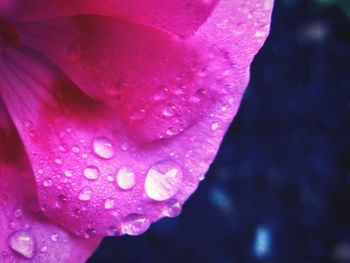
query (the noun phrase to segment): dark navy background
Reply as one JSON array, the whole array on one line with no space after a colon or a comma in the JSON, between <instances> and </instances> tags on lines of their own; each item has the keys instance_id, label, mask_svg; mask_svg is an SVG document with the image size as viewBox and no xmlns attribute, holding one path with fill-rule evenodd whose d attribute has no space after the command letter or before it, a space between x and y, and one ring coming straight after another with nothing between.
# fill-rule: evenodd
<instances>
[{"instance_id":1,"label":"dark navy background","mask_svg":"<svg viewBox=\"0 0 350 263\"><path fill-rule=\"evenodd\" d=\"M257 56L252 66L251 81L238 114L225 139L215 162L197 191L186 204L182 214L177 218L163 220L152 226L146 234L140 237L107 238L88 263L148 263L171 263L175 262L216 263L270 262L279 263L350 262L350 19L337 7L318 5L310 0L277 0L273 16L272 32L264 47Z\"/></svg>"}]
</instances>

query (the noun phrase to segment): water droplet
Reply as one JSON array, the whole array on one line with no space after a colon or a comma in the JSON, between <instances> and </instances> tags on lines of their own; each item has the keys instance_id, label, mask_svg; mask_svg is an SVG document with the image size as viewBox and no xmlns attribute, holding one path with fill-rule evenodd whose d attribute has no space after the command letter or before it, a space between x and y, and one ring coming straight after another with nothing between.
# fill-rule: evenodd
<instances>
[{"instance_id":1,"label":"water droplet","mask_svg":"<svg viewBox=\"0 0 350 263\"><path fill-rule=\"evenodd\" d=\"M109 175L106 177L107 181L112 182L114 182L115 178L113 177L115 176Z\"/></svg>"},{"instance_id":2,"label":"water droplet","mask_svg":"<svg viewBox=\"0 0 350 263\"><path fill-rule=\"evenodd\" d=\"M111 226L108 230L108 235L110 236L114 236L118 235L118 231L119 232L117 227L113 226Z\"/></svg>"},{"instance_id":3,"label":"water droplet","mask_svg":"<svg viewBox=\"0 0 350 263\"><path fill-rule=\"evenodd\" d=\"M67 203L67 199L68 200L66 196L62 194L61 193L58 197L58 204L60 207L65 205Z\"/></svg>"},{"instance_id":4,"label":"water droplet","mask_svg":"<svg viewBox=\"0 0 350 263\"><path fill-rule=\"evenodd\" d=\"M80 148L76 146L73 146L71 149L73 153L79 153L80 152Z\"/></svg>"},{"instance_id":5,"label":"water droplet","mask_svg":"<svg viewBox=\"0 0 350 263\"><path fill-rule=\"evenodd\" d=\"M132 188L135 184L135 175L133 171L126 167L123 167L119 169L119 170L116 177L117 183L120 188L124 190L128 190Z\"/></svg>"},{"instance_id":6,"label":"water droplet","mask_svg":"<svg viewBox=\"0 0 350 263\"><path fill-rule=\"evenodd\" d=\"M66 170L64 173L65 176L68 177L72 177L73 175L73 171L71 170Z\"/></svg>"},{"instance_id":7,"label":"water droplet","mask_svg":"<svg viewBox=\"0 0 350 263\"><path fill-rule=\"evenodd\" d=\"M95 166L89 166L85 168L83 172L85 177L90 180L96 180L99 176L100 173L98 168Z\"/></svg>"},{"instance_id":8,"label":"water droplet","mask_svg":"<svg viewBox=\"0 0 350 263\"><path fill-rule=\"evenodd\" d=\"M151 222L148 218L142 215L136 214L130 214L130 215L126 217L121 225L121 230L122 234L126 234L132 236L139 235L147 231L150 226Z\"/></svg>"},{"instance_id":9,"label":"water droplet","mask_svg":"<svg viewBox=\"0 0 350 263\"><path fill-rule=\"evenodd\" d=\"M67 146L63 145L60 145L59 147L59 151L64 152L68 151L67 150Z\"/></svg>"},{"instance_id":10,"label":"water droplet","mask_svg":"<svg viewBox=\"0 0 350 263\"><path fill-rule=\"evenodd\" d=\"M149 198L159 201L163 201L168 199L175 195L179 189L182 181L182 170L175 162L170 160L158 162L151 166L147 173L145 183L145 191Z\"/></svg>"},{"instance_id":11,"label":"water droplet","mask_svg":"<svg viewBox=\"0 0 350 263\"><path fill-rule=\"evenodd\" d=\"M219 124L216 122L215 122L211 124L211 129L212 131L216 131L219 127Z\"/></svg>"},{"instance_id":12,"label":"water droplet","mask_svg":"<svg viewBox=\"0 0 350 263\"><path fill-rule=\"evenodd\" d=\"M89 201L91 199L92 195L92 191L89 187L85 187L87 188L84 188L80 191L78 196L79 200L84 201Z\"/></svg>"},{"instance_id":13,"label":"water droplet","mask_svg":"<svg viewBox=\"0 0 350 263\"><path fill-rule=\"evenodd\" d=\"M114 149L111 140L105 137L98 137L93 140L93 149L95 154L100 157L104 159L110 159L114 157Z\"/></svg>"},{"instance_id":14,"label":"water droplet","mask_svg":"<svg viewBox=\"0 0 350 263\"><path fill-rule=\"evenodd\" d=\"M52 182L53 183L51 179L49 178L47 179L45 179L43 183L43 184L45 187L49 187L52 186Z\"/></svg>"},{"instance_id":15,"label":"water droplet","mask_svg":"<svg viewBox=\"0 0 350 263\"><path fill-rule=\"evenodd\" d=\"M53 242L57 242L58 240L58 235L59 234L55 233L51 235L50 238Z\"/></svg>"},{"instance_id":16,"label":"water droplet","mask_svg":"<svg viewBox=\"0 0 350 263\"><path fill-rule=\"evenodd\" d=\"M95 237L96 233L96 230L93 228L89 228L85 230L84 235L85 238L88 239Z\"/></svg>"},{"instance_id":17,"label":"water droplet","mask_svg":"<svg viewBox=\"0 0 350 263\"><path fill-rule=\"evenodd\" d=\"M115 201L112 199L109 198L105 200L104 207L106 209L110 209L114 208Z\"/></svg>"},{"instance_id":18,"label":"water droplet","mask_svg":"<svg viewBox=\"0 0 350 263\"><path fill-rule=\"evenodd\" d=\"M130 117L131 122L132 121L136 121L144 119L146 116L146 111L142 109L140 110L138 110L133 113Z\"/></svg>"},{"instance_id":19,"label":"water droplet","mask_svg":"<svg viewBox=\"0 0 350 263\"><path fill-rule=\"evenodd\" d=\"M19 218L22 217L23 213L21 209L18 209L14 210L14 216L15 218Z\"/></svg>"},{"instance_id":20,"label":"water droplet","mask_svg":"<svg viewBox=\"0 0 350 263\"><path fill-rule=\"evenodd\" d=\"M46 247L48 246L44 246L40 248L40 252L42 253L46 252L48 248Z\"/></svg>"},{"instance_id":21,"label":"water droplet","mask_svg":"<svg viewBox=\"0 0 350 263\"><path fill-rule=\"evenodd\" d=\"M122 145L120 146L123 151L127 151L128 149L128 144L126 143L122 143L124 144L120 144Z\"/></svg>"},{"instance_id":22,"label":"water droplet","mask_svg":"<svg viewBox=\"0 0 350 263\"><path fill-rule=\"evenodd\" d=\"M167 204L162 213L163 213L164 216L169 217L175 217L179 215L181 213L182 209L181 205L178 201L174 199L175 200L170 200Z\"/></svg>"},{"instance_id":23,"label":"water droplet","mask_svg":"<svg viewBox=\"0 0 350 263\"><path fill-rule=\"evenodd\" d=\"M175 110L175 106L171 104L167 104L169 105L166 105L164 109L162 111L162 115L167 118L172 117L174 116L176 112Z\"/></svg>"},{"instance_id":24,"label":"water droplet","mask_svg":"<svg viewBox=\"0 0 350 263\"><path fill-rule=\"evenodd\" d=\"M57 158L56 160L55 158L55 162L57 165L61 165L62 164L62 160L61 160Z\"/></svg>"},{"instance_id":25,"label":"water droplet","mask_svg":"<svg viewBox=\"0 0 350 263\"><path fill-rule=\"evenodd\" d=\"M20 255L26 258L31 259L35 256L36 244L35 238L34 237L30 232L26 231L14 231L9 237L7 241L9 247Z\"/></svg>"}]
</instances>

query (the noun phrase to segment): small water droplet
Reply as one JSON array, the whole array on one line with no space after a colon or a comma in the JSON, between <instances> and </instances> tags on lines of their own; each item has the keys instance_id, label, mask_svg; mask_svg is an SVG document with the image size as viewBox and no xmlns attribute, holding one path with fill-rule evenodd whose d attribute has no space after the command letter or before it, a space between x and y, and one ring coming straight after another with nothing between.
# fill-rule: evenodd
<instances>
[{"instance_id":1,"label":"small water droplet","mask_svg":"<svg viewBox=\"0 0 350 263\"><path fill-rule=\"evenodd\" d=\"M61 165L62 164L62 160L57 158L56 160L55 158L55 162L57 165Z\"/></svg>"},{"instance_id":2,"label":"small water droplet","mask_svg":"<svg viewBox=\"0 0 350 263\"><path fill-rule=\"evenodd\" d=\"M132 236L139 235L147 231L150 226L151 222L148 218L142 215L136 214L131 214L125 218L121 225L121 233L124 234L130 235Z\"/></svg>"},{"instance_id":3,"label":"small water droplet","mask_svg":"<svg viewBox=\"0 0 350 263\"><path fill-rule=\"evenodd\" d=\"M114 182L115 179L114 176L110 175L108 175L106 179L108 180L106 181L113 182Z\"/></svg>"},{"instance_id":4,"label":"small water droplet","mask_svg":"<svg viewBox=\"0 0 350 263\"><path fill-rule=\"evenodd\" d=\"M123 167L119 169L119 170L116 177L117 183L120 188L124 190L128 190L132 188L135 184L135 174L133 171L126 167Z\"/></svg>"},{"instance_id":5,"label":"small water droplet","mask_svg":"<svg viewBox=\"0 0 350 263\"><path fill-rule=\"evenodd\" d=\"M92 180L96 180L99 176L100 173L98 168L95 166L91 166L93 165L86 167L83 172L84 175L87 179Z\"/></svg>"},{"instance_id":6,"label":"small water droplet","mask_svg":"<svg viewBox=\"0 0 350 263\"><path fill-rule=\"evenodd\" d=\"M72 177L73 175L73 171L71 170L65 170L64 175L67 177Z\"/></svg>"},{"instance_id":7,"label":"small water droplet","mask_svg":"<svg viewBox=\"0 0 350 263\"><path fill-rule=\"evenodd\" d=\"M128 144L126 143L122 143L124 144L121 144L120 148L124 151L127 151L128 149Z\"/></svg>"},{"instance_id":8,"label":"small water droplet","mask_svg":"<svg viewBox=\"0 0 350 263\"><path fill-rule=\"evenodd\" d=\"M60 145L59 147L59 151L62 152L66 152L67 151L67 147L63 145Z\"/></svg>"},{"instance_id":9,"label":"small water droplet","mask_svg":"<svg viewBox=\"0 0 350 263\"><path fill-rule=\"evenodd\" d=\"M30 259L34 258L35 254L36 246L36 242L34 237L30 232L26 231L14 231L9 237L7 241L9 247L20 255L26 258Z\"/></svg>"},{"instance_id":10,"label":"small water droplet","mask_svg":"<svg viewBox=\"0 0 350 263\"><path fill-rule=\"evenodd\" d=\"M164 216L169 217L175 217L179 215L181 213L182 209L181 205L178 201L174 199L175 200L170 200L167 204L162 213L163 213Z\"/></svg>"},{"instance_id":11,"label":"small water droplet","mask_svg":"<svg viewBox=\"0 0 350 263\"><path fill-rule=\"evenodd\" d=\"M80 191L78 196L79 200L84 201L89 201L92 197L92 190L88 187L86 187L84 188Z\"/></svg>"},{"instance_id":12,"label":"small water droplet","mask_svg":"<svg viewBox=\"0 0 350 263\"><path fill-rule=\"evenodd\" d=\"M40 248L40 252L43 253L47 251L48 250L47 246L43 246Z\"/></svg>"},{"instance_id":13,"label":"small water droplet","mask_svg":"<svg viewBox=\"0 0 350 263\"><path fill-rule=\"evenodd\" d=\"M52 182L53 183L51 179L49 178L48 178L44 180L43 184L45 187L49 187L52 186Z\"/></svg>"},{"instance_id":14,"label":"small water droplet","mask_svg":"<svg viewBox=\"0 0 350 263\"><path fill-rule=\"evenodd\" d=\"M50 238L53 242L57 242L58 240L58 235L59 234L55 233L51 235Z\"/></svg>"},{"instance_id":15,"label":"small water droplet","mask_svg":"<svg viewBox=\"0 0 350 263\"><path fill-rule=\"evenodd\" d=\"M95 237L96 233L96 230L93 228L89 228L85 230L84 235L85 238L88 239Z\"/></svg>"},{"instance_id":16,"label":"small water droplet","mask_svg":"<svg viewBox=\"0 0 350 263\"><path fill-rule=\"evenodd\" d=\"M106 209L110 209L114 208L115 201L112 199L109 198L105 200L104 207Z\"/></svg>"},{"instance_id":17,"label":"small water droplet","mask_svg":"<svg viewBox=\"0 0 350 263\"><path fill-rule=\"evenodd\" d=\"M65 205L67 203L67 199L68 200L66 196L62 194L61 193L58 197L58 204L60 207Z\"/></svg>"},{"instance_id":18,"label":"small water droplet","mask_svg":"<svg viewBox=\"0 0 350 263\"><path fill-rule=\"evenodd\" d=\"M108 230L108 235L111 236L117 236L119 232L117 227L113 226L111 226Z\"/></svg>"},{"instance_id":19,"label":"small water droplet","mask_svg":"<svg viewBox=\"0 0 350 263\"><path fill-rule=\"evenodd\" d=\"M169 105L166 105L164 109L162 111L162 115L167 118L172 117L174 116L176 112L175 110L175 106L171 104L167 104Z\"/></svg>"},{"instance_id":20,"label":"small water droplet","mask_svg":"<svg viewBox=\"0 0 350 263\"><path fill-rule=\"evenodd\" d=\"M104 159L110 159L114 157L114 149L111 140L105 137L98 137L93 140L93 150L96 155Z\"/></svg>"},{"instance_id":21,"label":"small water droplet","mask_svg":"<svg viewBox=\"0 0 350 263\"><path fill-rule=\"evenodd\" d=\"M215 122L211 124L211 129L212 131L216 131L219 127L219 124L216 122Z\"/></svg>"},{"instance_id":22,"label":"small water droplet","mask_svg":"<svg viewBox=\"0 0 350 263\"><path fill-rule=\"evenodd\" d=\"M14 210L14 216L15 218L19 218L22 217L23 213L21 209L18 209Z\"/></svg>"},{"instance_id":23,"label":"small water droplet","mask_svg":"<svg viewBox=\"0 0 350 263\"><path fill-rule=\"evenodd\" d=\"M145 191L148 197L154 200L161 201L167 200L176 194L179 189L182 182L182 171L180 167L173 161L169 160L164 160L166 161L161 161L154 164L150 167L147 173L145 183Z\"/></svg>"},{"instance_id":24,"label":"small water droplet","mask_svg":"<svg viewBox=\"0 0 350 263\"><path fill-rule=\"evenodd\" d=\"M130 120L133 121L143 120L146 116L146 111L142 109L140 110L135 111L130 117Z\"/></svg>"},{"instance_id":25,"label":"small water droplet","mask_svg":"<svg viewBox=\"0 0 350 263\"><path fill-rule=\"evenodd\" d=\"M80 152L80 148L77 146L73 146L71 149L73 153L79 153Z\"/></svg>"}]
</instances>

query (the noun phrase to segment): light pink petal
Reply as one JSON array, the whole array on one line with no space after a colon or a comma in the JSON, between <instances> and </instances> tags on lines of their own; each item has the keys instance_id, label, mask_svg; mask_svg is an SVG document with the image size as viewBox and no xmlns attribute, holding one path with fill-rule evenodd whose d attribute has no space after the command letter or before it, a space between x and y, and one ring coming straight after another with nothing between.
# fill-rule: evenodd
<instances>
[{"instance_id":1,"label":"light pink petal","mask_svg":"<svg viewBox=\"0 0 350 263\"><path fill-rule=\"evenodd\" d=\"M206 19L218 1L219 0L126 0L105 0L101 1L95 0L77 0L73 1L67 0L33 0L29 1L25 0L14 0L9 3L7 9L3 7L1 16L8 17L12 20L23 21L35 21L66 16L81 15L100 15L119 18L151 26L183 36L193 33Z\"/></svg>"},{"instance_id":2,"label":"light pink petal","mask_svg":"<svg viewBox=\"0 0 350 263\"><path fill-rule=\"evenodd\" d=\"M268 34L271 1L239 1L223 0L193 37L184 40L150 28L110 18L92 17L59 18L45 22L33 23L29 26L16 24L22 36L22 42L30 47L6 51L5 62L1 67L8 88L2 91L5 102L27 148L35 174L40 203L48 217L77 234L83 236L126 234L136 235L145 232L151 223L164 216L174 216L179 213L184 202L198 186L214 157L224 134L236 112L248 80L250 62ZM60 70L52 66L50 61L56 63ZM62 195L67 202L60 203ZM46 57L41 57L38 52L42 52Z\"/></svg>"},{"instance_id":3,"label":"light pink petal","mask_svg":"<svg viewBox=\"0 0 350 263\"><path fill-rule=\"evenodd\" d=\"M34 262L51 263L62 262L67 263L84 262L87 258L96 248L99 243L99 239L91 240L86 240L75 237L51 223L44 217L40 211L36 196L35 184L33 180L33 173L29 167L20 143L20 140L14 128L5 114L5 111L1 103L0 108L0 202L0 262L8 263L11 262Z\"/></svg>"}]
</instances>

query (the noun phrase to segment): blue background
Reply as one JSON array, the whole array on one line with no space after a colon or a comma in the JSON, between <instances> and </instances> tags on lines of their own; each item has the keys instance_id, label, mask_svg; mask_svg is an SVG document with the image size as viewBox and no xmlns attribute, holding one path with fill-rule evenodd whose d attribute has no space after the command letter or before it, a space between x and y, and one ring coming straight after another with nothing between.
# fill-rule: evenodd
<instances>
[{"instance_id":1,"label":"blue background","mask_svg":"<svg viewBox=\"0 0 350 263\"><path fill-rule=\"evenodd\" d=\"M251 81L238 114L226 136L220 151L206 178L197 191L186 204L182 213L178 218L163 220L157 223L142 237L129 237L106 238L99 250L90 258L89 263L104 263L115 262L126 263L189 262L210 263L275 262L279 263L350 262L350 82L350 21L341 10L334 6L320 6L310 0L277 0L274 11L271 35L253 63Z\"/></svg>"}]
</instances>

